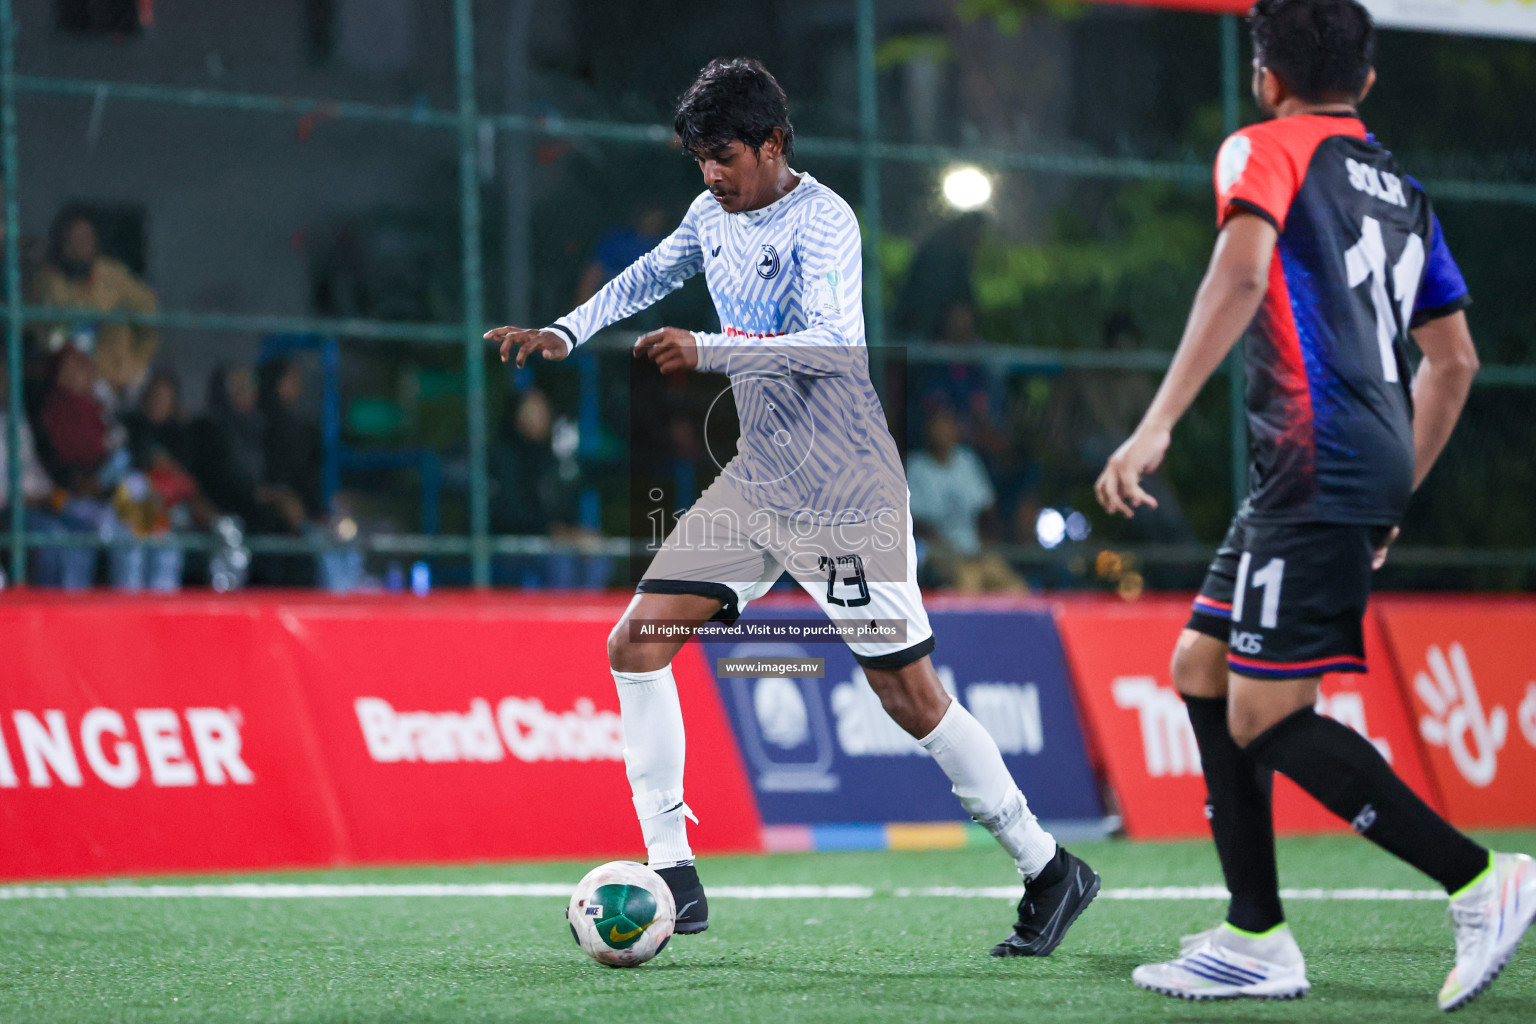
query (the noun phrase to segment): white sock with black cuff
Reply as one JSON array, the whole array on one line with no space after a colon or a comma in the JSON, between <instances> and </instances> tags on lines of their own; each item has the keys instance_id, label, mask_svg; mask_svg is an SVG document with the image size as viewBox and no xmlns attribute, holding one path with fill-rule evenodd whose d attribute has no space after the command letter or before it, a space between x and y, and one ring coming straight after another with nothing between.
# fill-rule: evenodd
<instances>
[{"instance_id":1,"label":"white sock with black cuff","mask_svg":"<svg viewBox=\"0 0 1536 1024\"><path fill-rule=\"evenodd\" d=\"M626 769L651 868L658 869L690 863L694 856L687 839L685 817L697 821L683 800L683 779L686 743L680 703L670 664L656 671L634 673L612 670L619 697Z\"/></svg>"},{"instance_id":2,"label":"white sock with black cuff","mask_svg":"<svg viewBox=\"0 0 1536 1024\"><path fill-rule=\"evenodd\" d=\"M1055 857L1057 845L1053 837L1042 829L1004 763L994 738L958 701L953 699L935 730L918 741L951 779L953 791L969 814L989 831L1008 852L1026 881L1038 874Z\"/></svg>"}]
</instances>

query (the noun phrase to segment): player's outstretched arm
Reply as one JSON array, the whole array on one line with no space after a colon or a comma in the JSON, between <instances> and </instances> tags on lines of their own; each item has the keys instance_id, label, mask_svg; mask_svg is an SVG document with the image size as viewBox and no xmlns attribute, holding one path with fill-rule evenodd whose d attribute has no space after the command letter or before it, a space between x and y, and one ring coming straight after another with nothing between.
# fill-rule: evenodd
<instances>
[{"instance_id":1,"label":"player's outstretched arm","mask_svg":"<svg viewBox=\"0 0 1536 1024\"><path fill-rule=\"evenodd\" d=\"M603 286L591 298L543 330L503 326L485 334L486 338L498 344L504 363L516 352L516 365L521 369L534 352L540 352L545 360L560 360L602 329L656 303L702 269L702 250L694 223L695 212L693 206L675 231ZM694 205L704 202L715 204L705 193Z\"/></svg>"},{"instance_id":2,"label":"player's outstretched arm","mask_svg":"<svg viewBox=\"0 0 1536 1024\"><path fill-rule=\"evenodd\" d=\"M1413 336L1424 357L1413 380L1415 468L1414 488L1421 484L1445 446L1464 406L1479 364L1465 312L1459 311L1431 320L1414 329Z\"/></svg>"},{"instance_id":3,"label":"player's outstretched arm","mask_svg":"<svg viewBox=\"0 0 1536 1024\"><path fill-rule=\"evenodd\" d=\"M564 360L571 349L568 341L559 332L543 329L529 329L511 326L505 326L486 332L484 338L499 346L501 362L506 362L515 355L515 363L518 368L523 368L528 358L536 352L541 354L543 359L550 361Z\"/></svg>"},{"instance_id":4,"label":"player's outstretched arm","mask_svg":"<svg viewBox=\"0 0 1536 1024\"><path fill-rule=\"evenodd\" d=\"M1198 290L1180 345L1152 402L1135 432L1109 459L1095 486L1097 498L1106 511L1132 517L1137 506L1157 507L1157 501L1141 487L1141 480L1159 467L1168 447L1172 429L1249 325L1260 306L1267 288L1270 264L1278 235L1270 221L1250 213L1233 214L1219 235L1208 270Z\"/></svg>"}]
</instances>

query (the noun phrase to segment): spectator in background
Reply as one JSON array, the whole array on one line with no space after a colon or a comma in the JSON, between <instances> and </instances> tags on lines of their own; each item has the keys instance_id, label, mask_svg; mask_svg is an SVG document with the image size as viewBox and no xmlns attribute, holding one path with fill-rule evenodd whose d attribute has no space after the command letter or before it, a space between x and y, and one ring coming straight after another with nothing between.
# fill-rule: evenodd
<instances>
[{"instance_id":1,"label":"spectator in background","mask_svg":"<svg viewBox=\"0 0 1536 1024\"><path fill-rule=\"evenodd\" d=\"M181 528L191 525L207 526L217 512L202 494L190 469L195 455L190 429L181 410L179 381L171 370L159 370L152 374L146 384L138 407L123 416L133 468L147 475L169 510L174 527Z\"/></svg>"},{"instance_id":2,"label":"spectator in background","mask_svg":"<svg viewBox=\"0 0 1536 1024\"><path fill-rule=\"evenodd\" d=\"M51 479L38 459L30 425L24 415L20 416L18 425L21 472L21 485L24 502L30 507L45 508L53 496L54 487ZM0 494L5 497L0 506L8 510L9 494L9 446L4 435L0 435ZM4 430L8 421L9 379L8 367L5 360L0 359L0 430Z\"/></svg>"},{"instance_id":3,"label":"spectator in background","mask_svg":"<svg viewBox=\"0 0 1536 1024\"><path fill-rule=\"evenodd\" d=\"M110 580L117 589L136 591L147 587L172 592L180 586L182 559L179 547L152 542L170 531L172 503L185 499L184 481L170 480L162 493L151 476L134 468L125 430L99 395L99 380L93 359L68 345L55 355L51 386L42 406L41 423L55 473L68 495L59 510L68 529L97 531L103 540L110 541Z\"/></svg>"},{"instance_id":4,"label":"spectator in background","mask_svg":"<svg viewBox=\"0 0 1536 1024\"><path fill-rule=\"evenodd\" d=\"M67 207L56 217L51 231L48 262L36 275L34 300L41 305L105 312L154 312L159 307L155 293L136 278L124 264L100 253L96 227L88 212L79 207ZM132 403L143 384L158 346L157 333L151 328L115 323L91 323L87 315L74 325L51 325L44 329L48 351L57 351L70 342L95 357L101 378L121 403Z\"/></svg>"},{"instance_id":5,"label":"spectator in background","mask_svg":"<svg viewBox=\"0 0 1536 1024\"><path fill-rule=\"evenodd\" d=\"M920 388L914 389L918 400L912 422L923 423L938 410L943 409L956 418L964 442L981 457L988 472L998 478L1012 479L1019 474L1020 453L998 410L1007 410L1007 379L1004 371L994 367L972 363L948 363L924 361Z\"/></svg>"},{"instance_id":6,"label":"spectator in background","mask_svg":"<svg viewBox=\"0 0 1536 1024\"><path fill-rule=\"evenodd\" d=\"M496 533L542 537L578 543L597 540L597 535L579 525L580 472L575 459L575 436L557 437L550 402L540 390L530 389L514 397L503 412L490 451L490 471L495 485L491 505L491 526ZM606 556L562 552L545 555L501 556L496 567L500 582L527 587L576 588L599 589L605 585L612 565Z\"/></svg>"},{"instance_id":7,"label":"spectator in background","mask_svg":"<svg viewBox=\"0 0 1536 1024\"><path fill-rule=\"evenodd\" d=\"M263 362L258 369L258 409L263 422L263 451L266 485L297 498L304 519L296 531L320 545L313 559L303 556L267 559L267 573L279 576L271 582L295 586L310 580L332 592L345 592L354 588L363 571L362 552L354 546L338 545L329 524L330 512L323 491L323 446L319 426L300 412L304 394L304 376L300 364L280 355Z\"/></svg>"},{"instance_id":8,"label":"spectator in background","mask_svg":"<svg viewBox=\"0 0 1536 1024\"><path fill-rule=\"evenodd\" d=\"M193 455L190 432L181 412L179 382L173 372L162 369L150 375L137 408L123 415L134 475L116 498L117 515L142 540L212 524L217 511L203 495L189 468ZM114 551L114 558L123 565L115 571L125 578L141 577L150 590L173 591L180 586L185 553L176 544L150 541L134 549Z\"/></svg>"},{"instance_id":9,"label":"spectator in background","mask_svg":"<svg viewBox=\"0 0 1536 1024\"><path fill-rule=\"evenodd\" d=\"M605 284L661 242L665 238L667 220L665 211L657 205L648 204L636 207L629 222L611 227L600 236L594 248L591 259L583 272L578 285L575 304L579 305L589 300Z\"/></svg>"},{"instance_id":10,"label":"spectator in background","mask_svg":"<svg viewBox=\"0 0 1536 1024\"><path fill-rule=\"evenodd\" d=\"M224 364L214 370L208 388L208 413L193 429L197 440L193 471L201 490L220 511L240 517L246 531L251 534L302 535L307 518L303 499L290 488L268 482L265 446L265 422L258 408L257 390L250 369ZM264 555L253 560L252 581L272 584L300 586L313 584L312 560L303 557Z\"/></svg>"},{"instance_id":11,"label":"spectator in background","mask_svg":"<svg viewBox=\"0 0 1536 1024\"><path fill-rule=\"evenodd\" d=\"M53 503L64 526L72 532L93 532L108 540L122 539L123 530L110 502L129 469L129 456L124 446L125 434L98 394L99 377L93 359L71 345L66 345L50 359L38 425L41 459L61 491ZM94 578L97 551L80 548L89 557L72 564L62 584L71 590L90 585Z\"/></svg>"},{"instance_id":12,"label":"spectator in background","mask_svg":"<svg viewBox=\"0 0 1536 1024\"><path fill-rule=\"evenodd\" d=\"M192 471L206 497L221 511L240 517L249 531L268 532L283 525L284 517L273 494L263 495L273 500L263 501L261 493L265 467L261 421L256 408L256 392L249 369L223 364L214 369L207 385L207 413L193 425Z\"/></svg>"},{"instance_id":13,"label":"spectator in background","mask_svg":"<svg viewBox=\"0 0 1536 1024\"><path fill-rule=\"evenodd\" d=\"M961 214L939 227L919 246L896 303L896 329L900 337L917 343L972 344L979 341L976 330L977 306L972 282L975 258L988 224L986 214L977 211ZM922 386L911 393L916 402L909 410L920 424L937 406L946 406L957 414L963 441L981 456L990 474L1011 473L1010 440L1001 423L1001 411L1007 407L1006 380L996 369L973 362L941 363L923 359Z\"/></svg>"},{"instance_id":14,"label":"spectator in background","mask_svg":"<svg viewBox=\"0 0 1536 1024\"><path fill-rule=\"evenodd\" d=\"M122 420L127 432L129 449L135 468L146 471L167 458L184 466L190 461L188 453L190 441L188 427L182 418L179 381L172 370L158 370L150 375L137 407L124 414Z\"/></svg>"},{"instance_id":15,"label":"spectator in background","mask_svg":"<svg viewBox=\"0 0 1536 1024\"><path fill-rule=\"evenodd\" d=\"M77 531L59 514L55 504L63 500L38 457L30 425L24 416L19 416L18 427L23 529L28 533L59 535ZM50 547L45 545L32 548L33 555L30 580L41 586L67 586L73 590L91 585L97 553L91 549ZM9 532L12 521L9 466L9 445L0 437L0 527ZM9 376L4 360L0 360L0 428L8 420Z\"/></svg>"},{"instance_id":16,"label":"spectator in background","mask_svg":"<svg viewBox=\"0 0 1536 1024\"><path fill-rule=\"evenodd\" d=\"M323 521L327 515L322 492L322 444L318 426L302 415L299 409L304 393L304 376L299 363L283 357L275 357L261 364L258 370L257 404L263 423L263 449L266 483L290 491L300 499L307 521Z\"/></svg>"},{"instance_id":17,"label":"spectator in background","mask_svg":"<svg viewBox=\"0 0 1536 1024\"><path fill-rule=\"evenodd\" d=\"M959 425L952 411L939 406L928 416L926 448L910 456L907 473L914 533L928 542L928 561L943 584L968 593L995 591L1024 592L1025 584L999 555L983 550L981 536L983 524L992 528L996 503L994 490L979 456L959 440Z\"/></svg>"},{"instance_id":18,"label":"spectator in background","mask_svg":"<svg viewBox=\"0 0 1536 1024\"><path fill-rule=\"evenodd\" d=\"M935 230L918 248L896 304L896 331L901 338L921 342L969 343L976 340L976 302L972 282L975 257L987 224L986 216L978 211L960 215Z\"/></svg>"},{"instance_id":19,"label":"spectator in background","mask_svg":"<svg viewBox=\"0 0 1536 1024\"><path fill-rule=\"evenodd\" d=\"M52 357L48 377L48 387L39 419L45 458L54 477L69 494L85 498L97 498L109 493L129 466L124 444L127 436L99 395L97 366L89 355L68 344Z\"/></svg>"},{"instance_id":20,"label":"spectator in background","mask_svg":"<svg viewBox=\"0 0 1536 1024\"><path fill-rule=\"evenodd\" d=\"M175 378L164 371L149 380L139 408L124 412L120 418L126 441L127 466L110 499L120 530L109 552L113 586L133 592L147 588L172 593L181 586L184 553L169 535L173 529L185 529L193 525L192 503L199 497L195 482L171 449L182 451L183 438L177 405L178 393Z\"/></svg>"}]
</instances>

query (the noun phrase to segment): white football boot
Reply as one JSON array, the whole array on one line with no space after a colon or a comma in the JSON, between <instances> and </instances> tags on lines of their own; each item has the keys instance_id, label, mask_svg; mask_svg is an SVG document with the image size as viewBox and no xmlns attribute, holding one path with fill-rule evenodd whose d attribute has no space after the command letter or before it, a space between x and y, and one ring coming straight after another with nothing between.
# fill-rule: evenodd
<instances>
[{"instance_id":1,"label":"white football boot","mask_svg":"<svg viewBox=\"0 0 1536 1024\"><path fill-rule=\"evenodd\" d=\"M1182 938L1180 955L1172 961L1138 966L1133 973L1133 982L1140 987L1173 997L1191 1000L1210 1000L1244 998L1275 999L1298 999L1310 991L1303 956L1288 926L1283 923L1260 935L1239 930L1224 922L1213 929Z\"/></svg>"},{"instance_id":2,"label":"white football boot","mask_svg":"<svg viewBox=\"0 0 1536 1024\"><path fill-rule=\"evenodd\" d=\"M1455 930L1456 960L1437 998L1441 1009L1449 1012L1471 1003L1499 974L1536 917L1536 861L1524 854L1494 853L1489 868L1451 899L1449 908Z\"/></svg>"}]
</instances>

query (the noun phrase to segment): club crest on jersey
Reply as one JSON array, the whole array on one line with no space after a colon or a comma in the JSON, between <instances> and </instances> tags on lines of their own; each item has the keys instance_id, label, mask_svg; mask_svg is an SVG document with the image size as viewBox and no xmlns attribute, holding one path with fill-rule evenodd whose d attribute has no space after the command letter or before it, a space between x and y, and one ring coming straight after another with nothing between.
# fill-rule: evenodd
<instances>
[{"instance_id":1,"label":"club crest on jersey","mask_svg":"<svg viewBox=\"0 0 1536 1024\"><path fill-rule=\"evenodd\" d=\"M1217 183L1219 192L1224 195L1233 187L1242 176L1251 156L1252 144L1249 138L1243 135L1233 135L1222 145L1217 158Z\"/></svg>"},{"instance_id":2,"label":"club crest on jersey","mask_svg":"<svg viewBox=\"0 0 1536 1024\"><path fill-rule=\"evenodd\" d=\"M756 271L759 277L765 279L770 279L776 276L780 268L780 258L774 246L767 244L762 244L759 257L756 266Z\"/></svg>"}]
</instances>

